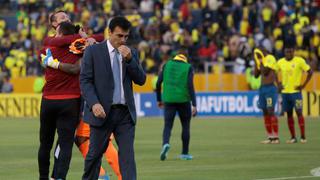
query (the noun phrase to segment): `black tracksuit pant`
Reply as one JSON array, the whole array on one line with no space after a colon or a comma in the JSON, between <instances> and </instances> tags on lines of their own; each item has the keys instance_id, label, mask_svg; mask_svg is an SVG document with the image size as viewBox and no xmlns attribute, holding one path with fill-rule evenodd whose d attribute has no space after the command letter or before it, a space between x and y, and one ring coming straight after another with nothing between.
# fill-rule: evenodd
<instances>
[{"instance_id":1,"label":"black tracksuit pant","mask_svg":"<svg viewBox=\"0 0 320 180\"><path fill-rule=\"evenodd\" d=\"M40 145L38 153L39 179L42 180L49 180L50 153L54 142L55 133L57 130L58 138L56 148L54 153L55 159L52 177L56 179L65 179L68 171L72 153L72 146L73 148L75 130L79 122L80 108L80 98L70 99L53 100L42 98L41 106L40 119Z\"/></svg>"},{"instance_id":2,"label":"black tracksuit pant","mask_svg":"<svg viewBox=\"0 0 320 180\"><path fill-rule=\"evenodd\" d=\"M182 149L182 154L188 154L189 152L190 131L190 122L192 113L191 112L191 106L190 102L185 102L187 103L165 103L164 106L164 118L165 122L163 132L163 145L168 143L169 144L171 133L176 113L178 112L180 119L182 127L182 132L181 137L183 146Z\"/></svg>"}]
</instances>

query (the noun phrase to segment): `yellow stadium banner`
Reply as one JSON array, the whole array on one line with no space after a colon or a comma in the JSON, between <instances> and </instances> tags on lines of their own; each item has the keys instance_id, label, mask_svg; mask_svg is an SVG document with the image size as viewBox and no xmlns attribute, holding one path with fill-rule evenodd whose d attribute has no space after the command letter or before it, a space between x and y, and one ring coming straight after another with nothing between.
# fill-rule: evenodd
<instances>
[{"instance_id":1,"label":"yellow stadium banner","mask_svg":"<svg viewBox=\"0 0 320 180\"><path fill-rule=\"evenodd\" d=\"M7 117L39 117L40 113L40 107L42 94L0 94L0 118Z\"/></svg>"}]
</instances>

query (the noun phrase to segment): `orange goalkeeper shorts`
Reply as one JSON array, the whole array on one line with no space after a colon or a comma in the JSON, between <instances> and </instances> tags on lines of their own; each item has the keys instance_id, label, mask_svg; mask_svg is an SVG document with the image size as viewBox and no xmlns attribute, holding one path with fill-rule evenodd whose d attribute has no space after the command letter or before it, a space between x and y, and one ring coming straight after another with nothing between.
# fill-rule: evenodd
<instances>
[{"instance_id":1,"label":"orange goalkeeper shorts","mask_svg":"<svg viewBox=\"0 0 320 180\"><path fill-rule=\"evenodd\" d=\"M79 124L76 130L76 136L86 137L90 137L90 128L89 124L86 123L81 119Z\"/></svg>"},{"instance_id":2,"label":"orange goalkeeper shorts","mask_svg":"<svg viewBox=\"0 0 320 180\"><path fill-rule=\"evenodd\" d=\"M81 119L79 124L76 130L76 136L87 137L89 138L90 136L90 125L84 122L83 119ZM114 138L113 135L112 133L109 139L112 140Z\"/></svg>"}]
</instances>

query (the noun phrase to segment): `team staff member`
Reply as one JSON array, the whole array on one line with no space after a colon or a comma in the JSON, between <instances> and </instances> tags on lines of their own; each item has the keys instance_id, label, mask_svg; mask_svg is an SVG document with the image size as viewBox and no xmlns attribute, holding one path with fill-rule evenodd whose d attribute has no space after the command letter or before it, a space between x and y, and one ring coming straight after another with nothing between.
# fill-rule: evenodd
<instances>
[{"instance_id":1,"label":"team staff member","mask_svg":"<svg viewBox=\"0 0 320 180\"><path fill-rule=\"evenodd\" d=\"M175 118L176 112L178 112L182 126L182 152L179 159L187 160L191 160L193 156L189 154L190 127L191 116L196 116L196 104L194 87L193 82L193 70L191 65L187 61L186 54L186 50L181 50L173 59L168 61L163 67L162 71L160 72L156 87L158 106L162 109L164 105L164 125L162 141L162 150L160 156L160 160L165 160L170 147L169 143L174 120ZM163 81L163 97L161 97L161 87ZM192 106L190 103L191 100Z\"/></svg>"},{"instance_id":2,"label":"team staff member","mask_svg":"<svg viewBox=\"0 0 320 180\"><path fill-rule=\"evenodd\" d=\"M291 138L286 142L290 144L297 143L297 140L295 132L293 114L293 109L295 109L298 119L299 126L301 134L300 142L305 143L307 142L305 134L305 121L302 112L303 104L301 90L305 88L305 87L312 77L313 71L303 58L294 55L294 42L288 42L284 49L285 57L280 59L277 64L282 78L282 82L280 82L278 86L281 91L282 95L283 110L287 113L287 121L291 136ZM307 77L301 85L301 81L303 72L307 72Z\"/></svg>"},{"instance_id":3,"label":"team staff member","mask_svg":"<svg viewBox=\"0 0 320 180\"><path fill-rule=\"evenodd\" d=\"M81 66L80 81L81 92L86 103L84 107L84 121L90 125L90 140L89 151L86 157L84 172L82 180L95 180L98 178L102 156L108 146L110 135L113 133L118 146L120 171L123 180L136 180L136 168L134 154L134 140L135 132L136 112L133 94L132 83L143 85L146 80L146 75L141 66L136 52L128 47L126 44L131 26L131 23L124 16L113 17L109 24L109 39L102 43L93 45L86 48Z\"/></svg>"}]
</instances>

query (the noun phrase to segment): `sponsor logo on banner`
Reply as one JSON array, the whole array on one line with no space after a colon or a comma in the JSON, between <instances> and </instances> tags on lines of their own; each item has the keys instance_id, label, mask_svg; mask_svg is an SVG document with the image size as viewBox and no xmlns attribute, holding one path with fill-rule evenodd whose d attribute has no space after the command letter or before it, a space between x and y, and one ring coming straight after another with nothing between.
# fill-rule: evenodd
<instances>
[{"instance_id":1,"label":"sponsor logo on banner","mask_svg":"<svg viewBox=\"0 0 320 180\"><path fill-rule=\"evenodd\" d=\"M261 112L257 105L258 103L258 96L257 92L235 92L231 93L197 93L196 96L198 116L253 116L260 115ZM154 93L144 93L142 94L135 94L135 98L137 114L139 116L158 116L163 115L163 111L157 107L156 97Z\"/></svg>"},{"instance_id":2,"label":"sponsor logo on banner","mask_svg":"<svg viewBox=\"0 0 320 180\"><path fill-rule=\"evenodd\" d=\"M262 113L258 107L258 100L259 98L257 92L236 92L234 93L198 93L196 98L197 102L197 109L199 115L212 116L240 116L238 115L245 116L250 116L259 115Z\"/></svg>"},{"instance_id":3,"label":"sponsor logo on banner","mask_svg":"<svg viewBox=\"0 0 320 180\"><path fill-rule=\"evenodd\" d=\"M0 94L0 117L39 117L40 113L41 95L37 94Z\"/></svg>"}]
</instances>

